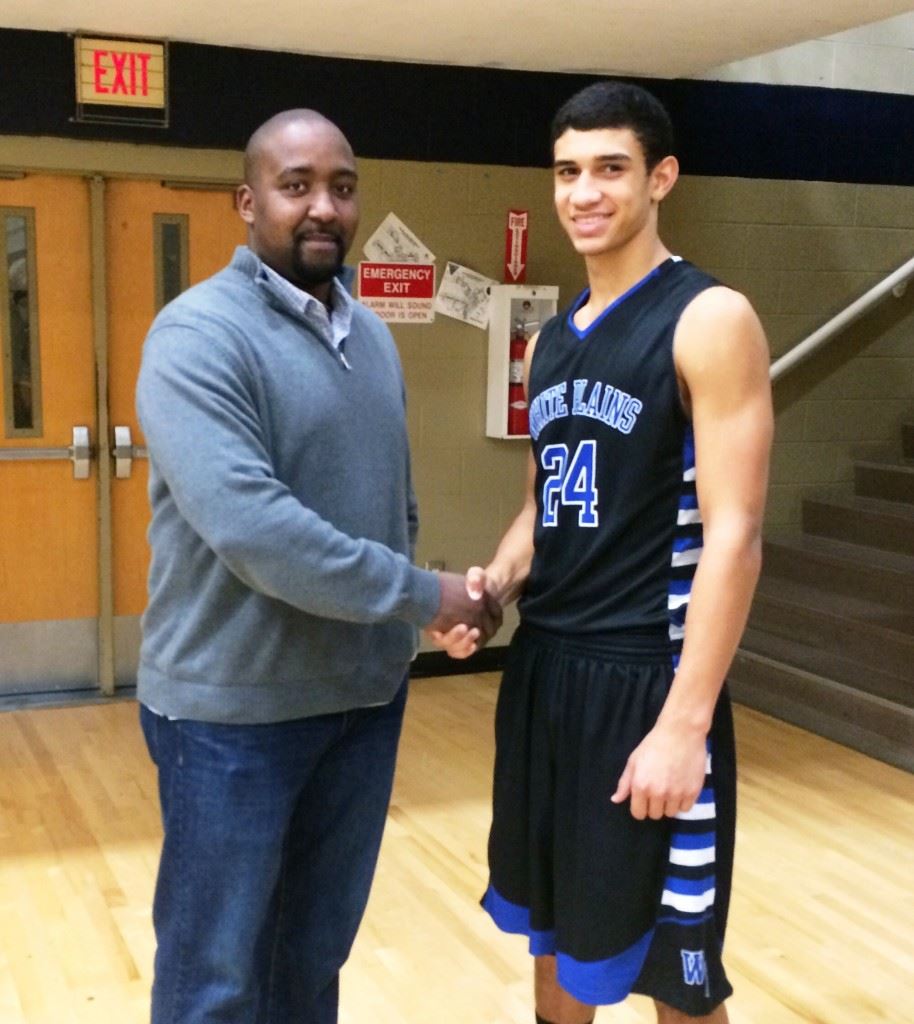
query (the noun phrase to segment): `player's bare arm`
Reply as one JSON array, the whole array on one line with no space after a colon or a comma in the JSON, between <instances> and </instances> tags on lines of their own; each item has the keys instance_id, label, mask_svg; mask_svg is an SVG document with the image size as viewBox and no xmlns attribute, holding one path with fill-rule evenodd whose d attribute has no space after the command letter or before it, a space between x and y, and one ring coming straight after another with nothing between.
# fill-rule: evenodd
<instances>
[{"instance_id":1,"label":"player's bare arm","mask_svg":"<svg viewBox=\"0 0 914 1024\"><path fill-rule=\"evenodd\" d=\"M537 513L535 492L536 464L531 453L528 457L523 504L520 511L499 544L494 557L485 570L486 586L504 606L518 598L529 575L533 557L533 540ZM524 388L528 402L530 371L533 356L539 336L538 332L531 337L525 350L524 365Z\"/></svg>"},{"instance_id":2,"label":"player's bare arm","mask_svg":"<svg viewBox=\"0 0 914 1024\"><path fill-rule=\"evenodd\" d=\"M686 623L682 655L670 692L655 726L631 756L613 799L618 802L630 796L633 816L657 818L687 810L698 796L705 773L705 741L717 699L744 628L761 565L761 535L773 425L766 338L757 317L744 296L720 286L701 293L683 313L674 340L674 356L686 407L692 419L696 452L696 485L703 526L703 548L696 572Z\"/></svg>"}]
</instances>

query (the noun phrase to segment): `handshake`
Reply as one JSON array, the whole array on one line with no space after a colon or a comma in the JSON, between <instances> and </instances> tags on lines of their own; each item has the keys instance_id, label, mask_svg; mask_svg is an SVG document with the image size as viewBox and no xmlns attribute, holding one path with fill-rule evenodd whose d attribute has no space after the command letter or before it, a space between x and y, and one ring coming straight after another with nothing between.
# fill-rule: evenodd
<instances>
[{"instance_id":1,"label":"handshake","mask_svg":"<svg viewBox=\"0 0 914 1024\"><path fill-rule=\"evenodd\" d=\"M474 566L469 569L465 578L455 573L443 572L439 574L441 599L437 615L425 628L435 645L444 650L453 658L466 658L485 645L501 626L503 615L502 604L487 586L488 580L484 569Z\"/></svg>"}]
</instances>

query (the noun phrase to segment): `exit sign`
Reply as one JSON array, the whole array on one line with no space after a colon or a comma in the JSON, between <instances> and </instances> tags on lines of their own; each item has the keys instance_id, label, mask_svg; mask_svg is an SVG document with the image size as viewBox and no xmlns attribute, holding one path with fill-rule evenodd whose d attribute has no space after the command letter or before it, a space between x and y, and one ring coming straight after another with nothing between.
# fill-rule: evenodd
<instances>
[{"instance_id":1,"label":"exit sign","mask_svg":"<svg viewBox=\"0 0 914 1024\"><path fill-rule=\"evenodd\" d=\"M165 124L167 114L167 48L164 42L133 39L77 36L75 42L77 107L79 120L101 120L128 123Z\"/></svg>"}]
</instances>

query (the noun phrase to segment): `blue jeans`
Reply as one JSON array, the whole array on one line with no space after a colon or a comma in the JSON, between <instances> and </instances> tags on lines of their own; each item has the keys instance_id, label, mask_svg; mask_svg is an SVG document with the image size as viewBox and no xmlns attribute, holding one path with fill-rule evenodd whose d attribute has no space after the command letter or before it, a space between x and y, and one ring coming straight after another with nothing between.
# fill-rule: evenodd
<instances>
[{"instance_id":1,"label":"blue jeans","mask_svg":"<svg viewBox=\"0 0 914 1024\"><path fill-rule=\"evenodd\" d=\"M152 1024L332 1024L337 1020L338 974L349 953L368 898L387 812L406 693L406 683L391 704L275 724L230 726L164 718L141 706L141 722L152 759L158 768L164 839L153 910L157 947L152 998Z\"/></svg>"}]
</instances>

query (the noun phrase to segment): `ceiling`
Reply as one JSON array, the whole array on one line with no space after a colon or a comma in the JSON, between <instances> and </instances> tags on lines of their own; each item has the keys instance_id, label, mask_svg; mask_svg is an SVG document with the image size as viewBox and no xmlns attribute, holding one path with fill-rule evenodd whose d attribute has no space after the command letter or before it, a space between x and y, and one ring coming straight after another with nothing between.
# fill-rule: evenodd
<instances>
[{"instance_id":1,"label":"ceiling","mask_svg":"<svg viewBox=\"0 0 914 1024\"><path fill-rule=\"evenodd\" d=\"M245 0L216 3L211 0L163 0L142 4L111 0L0 0L0 27L99 32L324 55L504 68L673 78L696 75L719 65L912 11L913 0L814 0L806 3L789 0L498 0Z\"/></svg>"}]
</instances>

